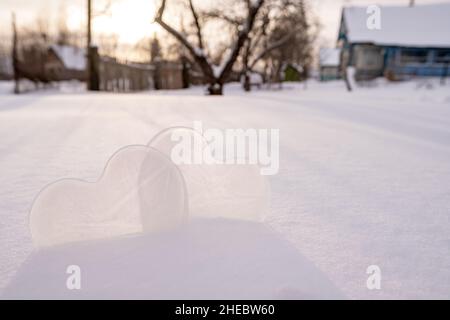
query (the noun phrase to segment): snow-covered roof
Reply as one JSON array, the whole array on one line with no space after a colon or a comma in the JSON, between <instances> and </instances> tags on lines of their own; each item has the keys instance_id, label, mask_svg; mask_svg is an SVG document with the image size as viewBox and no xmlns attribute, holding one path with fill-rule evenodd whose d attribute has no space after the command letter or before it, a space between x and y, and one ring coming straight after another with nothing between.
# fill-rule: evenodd
<instances>
[{"instance_id":1,"label":"snow-covered roof","mask_svg":"<svg viewBox=\"0 0 450 320\"><path fill-rule=\"evenodd\" d=\"M319 53L320 63L321 66L338 66L340 65L340 61L341 49L335 48L321 48Z\"/></svg>"},{"instance_id":2,"label":"snow-covered roof","mask_svg":"<svg viewBox=\"0 0 450 320\"><path fill-rule=\"evenodd\" d=\"M81 71L86 69L86 61L85 50L77 47L65 45L52 45L51 48L64 64L66 68L75 70L79 70Z\"/></svg>"},{"instance_id":3,"label":"snow-covered roof","mask_svg":"<svg viewBox=\"0 0 450 320\"><path fill-rule=\"evenodd\" d=\"M413 7L405 6L400 7L396 6L381 6L381 30L372 30L367 27L367 20L371 14L367 12L367 7L350 7L344 8L343 15L347 32L348 40L352 43L372 43L380 45L385 45L415 47L450 47L450 4L417 5Z\"/></svg>"}]
</instances>

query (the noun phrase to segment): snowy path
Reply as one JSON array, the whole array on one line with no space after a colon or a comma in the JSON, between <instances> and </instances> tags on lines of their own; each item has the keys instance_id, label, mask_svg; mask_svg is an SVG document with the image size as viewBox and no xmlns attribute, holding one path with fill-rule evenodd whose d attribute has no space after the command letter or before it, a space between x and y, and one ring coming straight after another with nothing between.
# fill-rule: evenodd
<instances>
[{"instance_id":1,"label":"snowy path","mask_svg":"<svg viewBox=\"0 0 450 320\"><path fill-rule=\"evenodd\" d=\"M281 128L280 173L270 179L272 191L272 212L265 222L294 244L301 254L316 265L349 298L450 298L450 93L444 90L417 90L412 87L365 89L348 95L340 85L315 85L306 91L298 88L281 92L262 91L248 95L232 90L226 97L204 98L197 89L166 94L111 95L107 94L32 94L16 97L9 95L0 95L0 165L3 174L0 188L0 289L4 288L32 249L28 228L28 212L35 196L44 185L62 177L73 177L96 180L108 158L120 147L130 144L146 144L155 133L164 128L178 125L191 126L194 120L203 121L205 127L232 128ZM366 287L366 267L377 264L382 270L382 291L369 291Z\"/></svg>"}]
</instances>

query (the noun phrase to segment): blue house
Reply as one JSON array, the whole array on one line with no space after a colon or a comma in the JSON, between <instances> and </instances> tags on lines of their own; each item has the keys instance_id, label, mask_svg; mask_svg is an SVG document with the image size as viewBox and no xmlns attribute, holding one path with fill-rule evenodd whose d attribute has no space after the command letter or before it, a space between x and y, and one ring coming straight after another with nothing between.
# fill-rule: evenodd
<instances>
[{"instance_id":1,"label":"blue house","mask_svg":"<svg viewBox=\"0 0 450 320\"><path fill-rule=\"evenodd\" d=\"M450 61L450 4L436 4L430 5L408 7L408 6L399 7L385 6L379 8L379 25L374 29L368 22L373 12L366 7L347 7L343 9L338 39L338 47L342 49L341 66L342 71L351 66L355 68L355 80L369 80L380 76L384 76L391 80L402 80L417 76L430 76L441 77L450 75L449 65Z\"/></svg>"}]
</instances>

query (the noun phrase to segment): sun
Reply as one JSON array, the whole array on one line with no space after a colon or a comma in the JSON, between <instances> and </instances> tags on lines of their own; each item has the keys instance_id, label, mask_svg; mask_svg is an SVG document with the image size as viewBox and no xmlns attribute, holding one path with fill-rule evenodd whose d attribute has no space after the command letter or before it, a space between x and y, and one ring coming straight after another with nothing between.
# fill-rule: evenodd
<instances>
[{"instance_id":1,"label":"sun","mask_svg":"<svg viewBox=\"0 0 450 320\"><path fill-rule=\"evenodd\" d=\"M154 1L148 0L121 0L117 1L114 1L110 9L110 14L108 15L97 17L94 21L93 26L95 31L103 33L113 33L119 35L119 41L125 43L135 43L144 37L148 37L159 31L159 27L153 21L155 13L155 5Z\"/></svg>"}]
</instances>

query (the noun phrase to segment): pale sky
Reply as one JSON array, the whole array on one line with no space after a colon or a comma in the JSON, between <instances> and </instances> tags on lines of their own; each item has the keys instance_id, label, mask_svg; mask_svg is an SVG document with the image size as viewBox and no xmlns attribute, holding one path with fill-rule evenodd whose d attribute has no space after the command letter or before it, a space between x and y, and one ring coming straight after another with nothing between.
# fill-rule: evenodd
<instances>
[{"instance_id":1,"label":"pale sky","mask_svg":"<svg viewBox=\"0 0 450 320\"><path fill-rule=\"evenodd\" d=\"M152 34L159 28L151 22L154 15L156 4L160 2L156 0L112 0L110 15L97 17L94 22L94 32L99 33L112 32L117 34L121 42L132 43ZM67 13L67 25L73 29L80 29L85 23L85 4L87 0L0 0L0 36L8 35L10 30L11 12L15 11L19 25L32 21L38 16L44 17L49 21L58 21L59 12L64 9ZM340 17L342 5L368 5L372 4L389 5L408 5L409 0L310 0L316 14L320 18L323 28L319 42L328 45L333 45L335 41ZM416 0L417 5L423 4L449 2L450 0ZM101 9L106 0L93 0ZM212 1L210 0L196 0L200 1Z\"/></svg>"}]
</instances>

